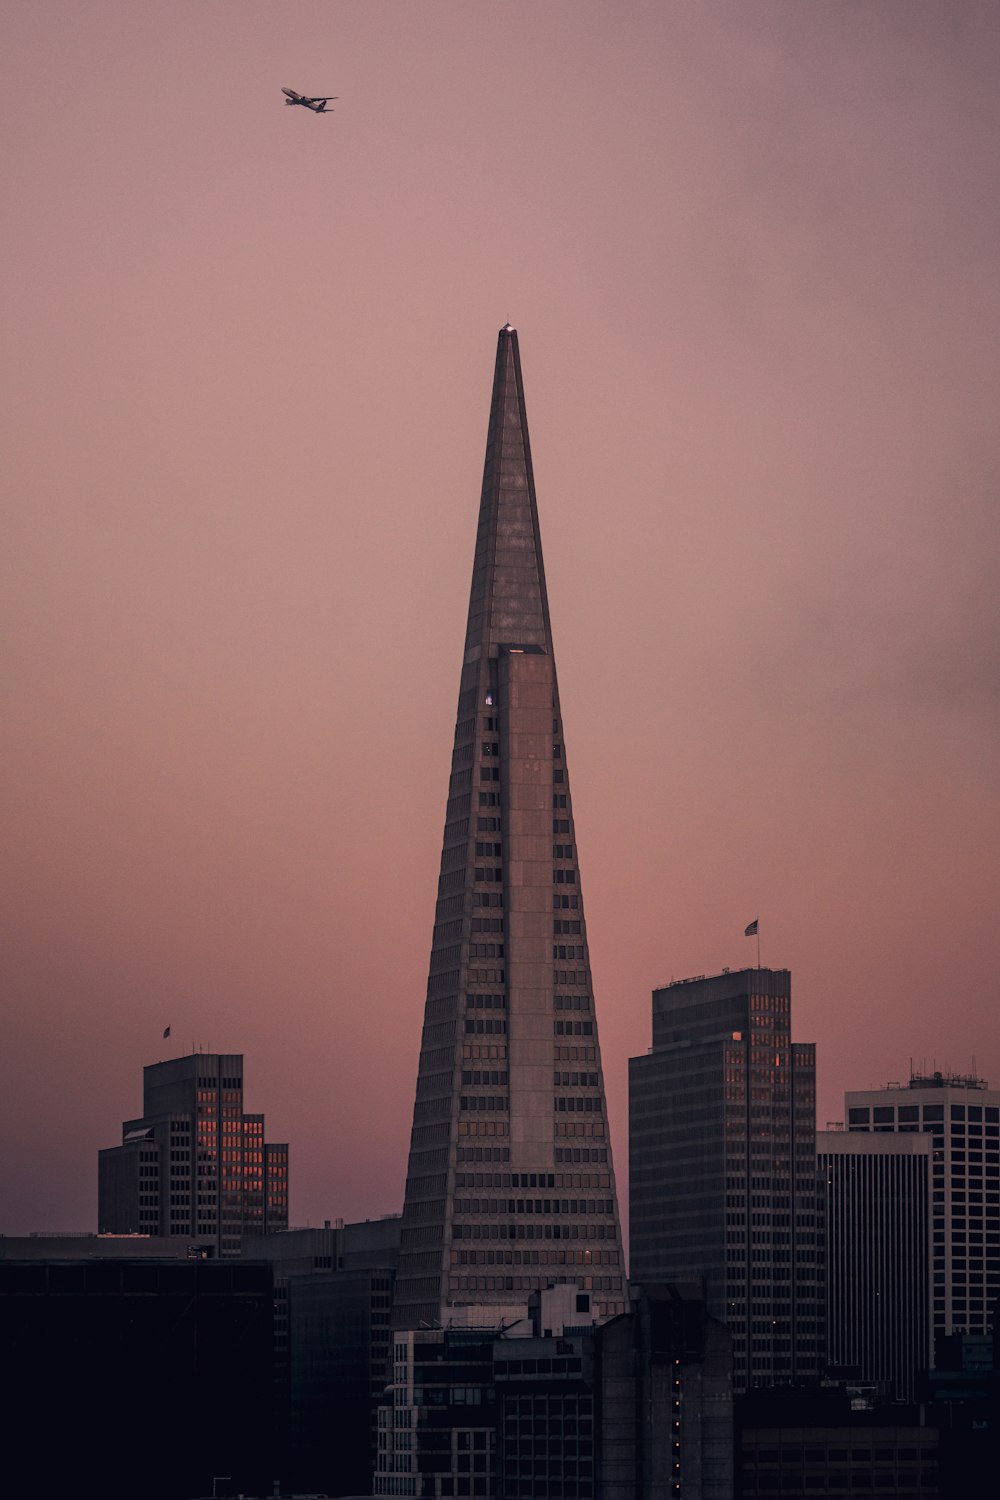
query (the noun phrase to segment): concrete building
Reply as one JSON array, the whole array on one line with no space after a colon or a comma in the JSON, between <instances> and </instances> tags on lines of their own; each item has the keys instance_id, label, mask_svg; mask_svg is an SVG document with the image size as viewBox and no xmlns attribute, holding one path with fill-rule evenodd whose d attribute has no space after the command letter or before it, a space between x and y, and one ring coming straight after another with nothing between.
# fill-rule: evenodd
<instances>
[{"instance_id":1,"label":"concrete building","mask_svg":"<svg viewBox=\"0 0 1000 1500\"><path fill-rule=\"evenodd\" d=\"M896 1401L915 1402L919 1379L931 1362L930 1317L930 1195L931 1139L924 1134L880 1135L829 1131L816 1134L821 1193L826 1197L824 1219L827 1359L831 1366L852 1370L863 1383L874 1383L882 1394Z\"/></svg>"},{"instance_id":2,"label":"concrete building","mask_svg":"<svg viewBox=\"0 0 1000 1500\"><path fill-rule=\"evenodd\" d=\"M212 1242L219 1257L239 1256L242 1238L288 1227L288 1146L264 1142L264 1115L244 1113L243 1056L234 1054L196 1053L143 1068L143 1116L123 1123L121 1145L99 1152L99 1229L101 1233L140 1233Z\"/></svg>"},{"instance_id":3,"label":"concrete building","mask_svg":"<svg viewBox=\"0 0 1000 1500\"><path fill-rule=\"evenodd\" d=\"M375 1495L513 1500L663 1500L682 1495L691 1500L731 1500L733 1487L730 1337L724 1327L706 1316L700 1290L665 1287L633 1289L629 1313L595 1323L590 1294L566 1283L530 1295L529 1316L512 1325L476 1326L472 1310L445 1329L396 1332L390 1400L381 1408Z\"/></svg>"},{"instance_id":4,"label":"concrete building","mask_svg":"<svg viewBox=\"0 0 1000 1500\"><path fill-rule=\"evenodd\" d=\"M759 968L676 982L653 993L653 1045L648 1054L630 1060L630 1146L631 1278L639 1283L704 1281L708 1312L728 1325L733 1335L734 1389L815 1381L824 1362L824 1314L815 1153L815 1051L813 1045L791 1043L790 973Z\"/></svg>"},{"instance_id":5,"label":"concrete building","mask_svg":"<svg viewBox=\"0 0 1000 1500\"><path fill-rule=\"evenodd\" d=\"M468 1304L523 1308L532 1290L561 1280L591 1294L600 1317L625 1311L624 1269L567 758L544 577L517 336L508 324L499 334L415 1102L394 1309L394 1325L401 1330L448 1320L451 1309Z\"/></svg>"},{"instance_id":6,"label":"concrete building","mask_svg":"<svg viewBox=\"0 0 1000 1500\"><path fill-rule=\"evenodd\" d=\"M268 1261L274 1277L276 1427L281 1474L299 1490L344 1495L367 1491L375 1465L378 1403L384 1393L391 1352L390 1313L399 1238L399 1215L375 1220L299 1229L244 1240L244 1255Z\"/></svg>"},{"instance_id":7,"label":"concrete building","mask_svg":"<svg viewBox=\"0 0 1000 1500\"><path fill-rule=\"evenodd\" d=\"M938 1072L912 1075L907 1085L890 1084L880 1090L849 1092L844 1096L849 1133L906 1134L926 1133L932 1140L932 1319L935 1344L954 1333L985 1334L992 1328L992 1311L1000 1290L1000 1093L978 1077Z\"/></svg>"}]
</instances>

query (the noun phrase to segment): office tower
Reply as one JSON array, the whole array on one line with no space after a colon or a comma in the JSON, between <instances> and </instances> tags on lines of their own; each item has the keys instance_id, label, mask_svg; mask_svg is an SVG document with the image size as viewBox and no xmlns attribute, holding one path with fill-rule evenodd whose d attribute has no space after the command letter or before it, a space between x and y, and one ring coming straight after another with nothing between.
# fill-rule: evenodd
<instances>
[{"instance_id":1,"label":"office tower","mask_svg":"<svg viewBox=\"0 0 1000 1500\"><path fill-rule=\"evenodd\" d=\"M849 1092L845 1095L848 1131L880 1134L925 1132L932 1137L932 1311L934 1342L953 1333L984 1334L992 1327L992 1309L1000 1291L1000 1093L978 1077L936 1072L911 1075L908 1085L889 1084L881 1090Z\"/></svg>"},{"instance_id":2,"label":"office tower","mask_svg":"<svg viewBox=\"0 0 1000 1500\"><path fill-rule=\"evenodd\" d=\"M916 1401L918 1378L930 1365L930 1138L924 1134L880 1135L829 1131L816 1134L821 1194L825 1193L824 1235L825 1247L827 1360L831 1366L851 1369L863 1383L871 1383L895 1401Z\"/></svg>"},{"instance_id":3,"label":"office tower","mask_svg":"<svg viewBox=\"0 0 1000 1500\"><path fill-rule=\"evenodd\" d=\"M631 1278L640 1283L705 1279L708 1313L728 1324L733 1335L734 1389L815 1380L823 1360L823 1297L818 1239L815 1149L815 1048L791 1042L789 972L758 969L679 981L653 992L653 1046L647 1054L630 1060Z\"/></svg>"},{"instance_id":4,"label":"office tower","mask_svg":"<svg viewBox=\"0 0 1000 1500\"><path fill-rule=\"evenodd\" d=\"M534 1288L563 1280L591 1293L601 1317L625 1310L623 1262L565 742L550 629L516 331L507 324L499 333L415 1102L394 1308L394 1326L403 1330L444 1320L457 1305L522 1306Z\"/></svg>"},{"instance_id":5,"label":"office tower","mask_svg":"<svg viewBox=\"0 0 1000 1500\"><path fill-rule=\"evenodd\" d=\"M264 1142L264 1115L244 1113L243 1057L235 1054L197 1053L144 1067L142 1117L124 1122L122 1145L99 1152L99 1232L179 1236L213 1246L218 1256L239 1256L242 1237L288 1227L288 1147Z\"/></svg>"}]
</instances>

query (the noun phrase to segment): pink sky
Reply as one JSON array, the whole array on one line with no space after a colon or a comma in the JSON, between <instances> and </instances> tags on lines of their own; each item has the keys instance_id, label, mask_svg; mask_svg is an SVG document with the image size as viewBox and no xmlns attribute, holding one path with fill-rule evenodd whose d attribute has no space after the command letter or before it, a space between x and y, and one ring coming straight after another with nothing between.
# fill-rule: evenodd
<instances>
[{"instance_id":1,"label":"pink sky","mask_svg":"<svg viewBox=\"0 0 1000 1500\"><path fill-rule=\"evenodd\" d=\"M626 1193L626 1059L648 1046L651 986L756 959L742 928L760 914L763 963L793 970L793 1035L818 1043L821 1123L841 1115L842 1091L906 1078L910 1061L980 1072L998 1086L998 637L1000 13L993 3L654 3L271 0L39 0L5 9L0 50L3 204L5 824L0 1233L96 1225L96 1154L140 1106L141 1065L193 1044L245 1054L249 1104L291 1148L293 1221L375 1216L401 1204L497 327L518 326L617 1166ZM282 107L280 86L342 96L327 119Z\"/></svg>"}]
</instances>

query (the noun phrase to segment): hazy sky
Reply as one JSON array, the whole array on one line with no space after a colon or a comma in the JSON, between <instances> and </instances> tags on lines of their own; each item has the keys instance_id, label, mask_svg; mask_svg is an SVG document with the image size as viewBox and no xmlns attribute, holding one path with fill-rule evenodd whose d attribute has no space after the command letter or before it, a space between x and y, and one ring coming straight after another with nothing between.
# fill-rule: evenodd
<instances>
[{"instance_id":1,"label":"hazy sky","mask_svg":"<svg viewBox=\"0 0 1000 1500\"><path fill-rule=\"evenodd\" d=\"M756 961L743 927L759 913L763 963L793 970L793 1035L819 1044L820 1124L841 1116L843 1091L906 1078L911 1060L1000 1079L998 1027L998 394L1000 390L1000 10L995 3L850 0L491 0L37 0L4 7L0 52L3 333L5 822L0 1232L96 1225L96 1154L140 1108L141 1065L194 1045L245 1053L249 1104L291 1148L292 1222L373 1216L401 1206L497 327L518 326L619 1183L626 1189L626 1063L649 1044L651 986ZM280 86L341 96L331 117L283 107Z\"/></svg>"}]
</instances>

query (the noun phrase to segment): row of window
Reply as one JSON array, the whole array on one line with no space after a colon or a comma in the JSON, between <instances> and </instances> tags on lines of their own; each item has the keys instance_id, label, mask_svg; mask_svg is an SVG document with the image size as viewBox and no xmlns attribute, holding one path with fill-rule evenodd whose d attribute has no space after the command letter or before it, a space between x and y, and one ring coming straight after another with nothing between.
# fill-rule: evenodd
<instances>
[{"instance_id":1,"label":"row of window","mask_svg":"<svg viewBox=\"0 0 1000 1500\"><path fill-rule=\"evenodd\" d=\"M848 1110L848 1124L887 1123L898 1122L938 1121L943 1122L946 1117L944 1104L930 1105L926 1104L922 1106L914 1105L855 1107ZM950 1121L984 1121L1000 1126L1000 1106L953 1104L949 1108Z\"/></svg>"},{"instance_id":2,"label":"row of window","mask_svg":"<svg viewBox=\"0 0 1000 1500\"><path fill-rule=\"evenodd\" d=\"M469 1224L455 1223L452 1230L453 1240L592 1240L617 1239L617 1227L613 1224L564 1224L543 1222L521 1224L497 1222L482 1224Z\"/></svg>"},{"instance_id":3,"label":"row of window","mask_svg":"<svg viewBox=\"0 0 1000 1500\"><path fill-rule=\"evenodd\" d=\"M474 1250L453 1252L458 1258L458 1265L503 1265L604 1266L617 1266L620 1260L618 1250L576 1249L511 1251L510 1250ZM618 1285L615 1278L594 1277L592 1290L612 1290ZM450 1285L455 1289L471 1288L476 1279L451 1276ZM522 1279L514 1276L517 1288L511 1286L511 1278L507 1277L505 1290L521 1289ZM534 1289L536 1282L524 1278L523 1287L528 1290ZM484 1283L479 1283L479 1290L491 1289ZM504 1287L503 1279L499 1279L499 1287Z\"/></svg>"},{"instance_id":4,"label":"row of window","mask_svg":"<svg viewBox=\"0 0 1000 1500\"><path fill-rule=\"evenodd\" d=\"M613 1213L614 1203L612 1199L598 1198L536 1198L474 1198L470 1199L456 1199L454 1205L456 1214L497 1214L560 1215L609 1215Z\"/></svg>"},{"instance_id":5,"label":"row of window","mask_svg":"<svg viewBox=\"0 0 1000 1500\"><path fill-rule=\"evenodd\" d=\"M457 1173L455 1181L456 1189L487 1188L547 1188L570 1187L610 1188L610 1178L608 1173L515 1173L476 1172L467 1174Z\"/></svg>"}]
</instances>

